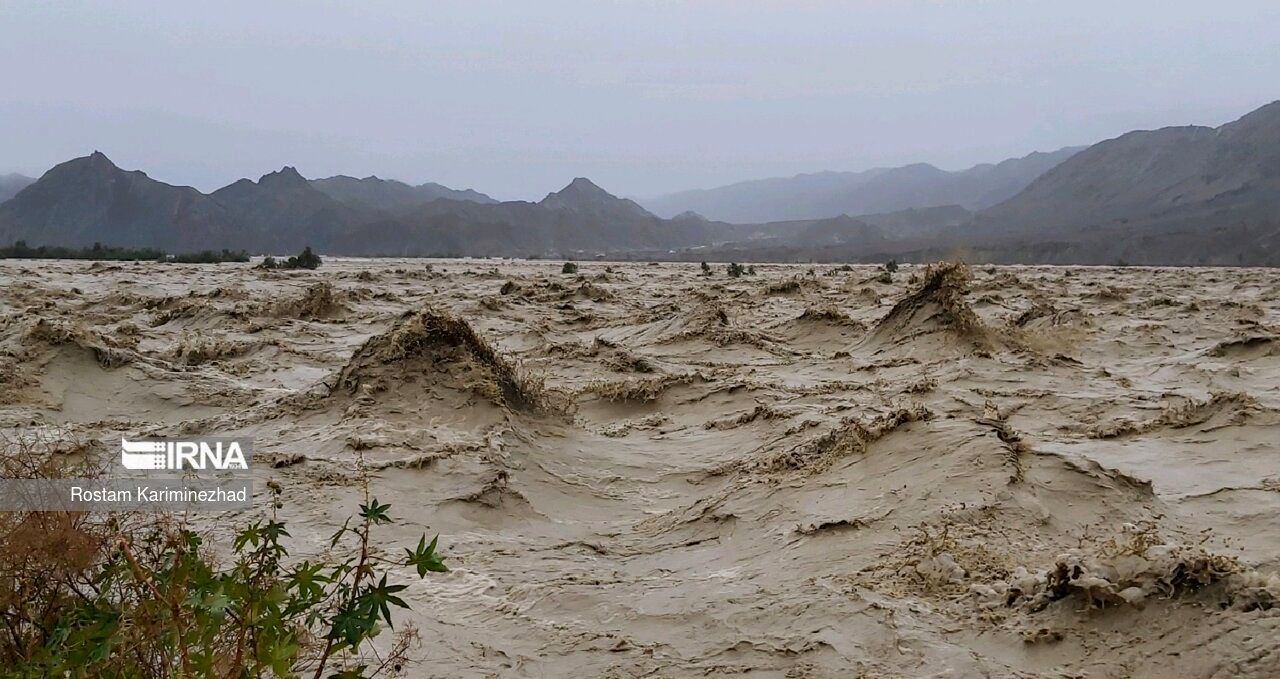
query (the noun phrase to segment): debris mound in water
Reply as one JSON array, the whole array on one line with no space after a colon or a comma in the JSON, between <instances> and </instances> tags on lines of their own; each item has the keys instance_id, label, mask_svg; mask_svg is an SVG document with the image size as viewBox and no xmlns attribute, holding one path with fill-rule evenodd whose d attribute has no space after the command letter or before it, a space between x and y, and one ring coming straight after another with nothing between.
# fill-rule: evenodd
<instances>
[{"instance_id":1,"label":"debris mound in water","mask_svg":"<svg viewBox=\"0 0 1280 679\"><path fill-rule=\"evenodd\" d=\"M367 340L348 362L339 375L337 386L349 393L384 390L401 375L416 369L444 373L494 401L515 409L532 412L550 412L559 410L540 379L522 370L500 354L466 322L429 307L402 315L390 330Z\"/></svg>"},{"instance_id":2,"label":"debris mound in water","mask_svg":"<svg viewBox=\"0 0 1280 679\"><path fill-rule=\"evenodd\" d=\"M909 407L899 408L866 421L847 419L834 429L820 436L803 442L786 450L778 451L758 461L753 465L754 469L771 475L792 473L815 474L827 470L839 459L850 456L864 454L870 444L882 438L906 423L929 419L932 413L923 406L916 404Z\"/></svg>"},{"instance_id":3,"label":"debris mound in water","mask_svg":"<svg viewBox=\"0 0 1280 679\"><path fill-rule=\"evenodd\" d=\"M1256 398L1247 393L1214 391L1208 400L1200 401L1189 399L1174 405L1167 405L1160 416L1143 422L1121 419L1092 427L1087 433L1092 438L1106 439L1146 433L1163 428L1179 429L1201 425L1214 420L1220 420L1223 424L1240 425L1262 409Z\"/></svg>"},{"instance_id":4,"label":"debris mound in water","mask_svg":"<svg viewBox=\"0 0 1280 679\"><path fill-rule=\"evenodd\" d=\"M104 368L114 368L133 362L134 354L125 347L128 342L115 341L103 334L80 327L73 327L64 323L54 322L41 318L31 327L26 336L29 343L41 343L50 346L73 345L91 352L98 364Z\"/></svg>"},{"instance_id":5,"label":"debris mound in water","mask_svg":"<svg viewBox=\"0 0 1280 679\"><path fill-rule=\"evenodd\" d=\"M1016 568L1007 579L987 585L975 585L971 590L984 606L993 607L1001 605L1039 611L1055 601L1070 597L1082 599L1088 608L1098 608L1138 604L1152 597L1167 598L1200 590L1222 582L1228 604L1250 609L1271 607L1280 590L1271 591L1276 582L1247 569L1236 558L1213 553L1200 546L1167 543L1151 526L1126 526L1124 536L1110 540L1093 550L1075 549L1059 555L1050 569L1033 573L1022 567Z\"/></svg>"},{"instance_id":6,"label":"debris mound in water","mask_svg":"<svg viewBox=\"0 0 1280 679\"><path fill-rule=\"evenodd\" d=\"M346 310L330 282L320 282L308 287L302 295L296 298L281 301L275 305L273 311L276 316L311 320L335 316Z\"/></svg>"},{"instance_id":7,"label":"debris mound in water","mask_svg":"<svg viewBox=\"0 0 1280 679\"><path fill-rule=\"evenodd\" d=\"M937 332L947 332L982 349L989 349L992 344L991 333L964 299L969 289L971 275L968 267L961 263L941 262L925 268L922 282L916 289L900 300L878 324L871 336L872 341L879 344L901 344L915 339L920 336Z\"/></svg>"},{"instance_id":8,"label":"debris mound in water","mask_svg":"<svg viewBox=\"0 0 1280 679\"><path fill-rule=\"evenodd\" d=\"M802 322L819 322L859 329L863 327L862 323L847 314L834 305L828 304L824 305L813 305L807 306L802 314L796 320Z\"/></svg>"}]
</instances>

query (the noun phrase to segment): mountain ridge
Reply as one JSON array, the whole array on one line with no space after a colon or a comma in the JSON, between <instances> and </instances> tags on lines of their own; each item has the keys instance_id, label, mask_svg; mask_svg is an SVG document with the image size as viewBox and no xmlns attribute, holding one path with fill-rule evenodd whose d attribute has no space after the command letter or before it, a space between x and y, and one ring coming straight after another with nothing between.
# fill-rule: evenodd
<instances>
[{"instance_id":1,"label":"mountain ridge","mask_svg":"<svg viewBox=\"0 0 1280 679\"><path fill-rule=\"evenodd\" d=\"M738 223L752 223L828 217L841 214L870 214L954 204L973 210L991 206L1013 196L1038 176L1085 147L1065 147L1051 152L1036 152L994 163L984 163L959 171L942 170L928 163L914 163L897 167L885 167L853 172L827 171L745 181L714 188L687 191L641 200L641 204L660 217L694 210L710 219Z\"/></svg>"}]
</instances>

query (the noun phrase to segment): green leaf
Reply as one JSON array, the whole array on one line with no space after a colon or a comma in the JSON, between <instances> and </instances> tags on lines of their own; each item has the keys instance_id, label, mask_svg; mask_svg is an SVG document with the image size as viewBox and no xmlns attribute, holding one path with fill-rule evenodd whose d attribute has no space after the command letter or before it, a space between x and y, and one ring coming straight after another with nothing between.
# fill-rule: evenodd
<instances>
[{"instance_id":1,"label":"green leaf","mask_svg":"<svg viewBox=\"0 0 1280 679\"><path fill-rule=\"evenodd\" d=\"M388 585L387 576L383 574L378 584L369 587L357 600L357 605L365 611L373 614L375 620L379 611L389 626L393 626L389 609L389 604L408 609L409 605L394 594L408 588L404 585Z\"/></svg>"},{"instance_id":2,"label":"green leaf","mask_svg":"<svg viewBox=\"0 0 1280 679\"><path fill-rule=\"evenodd\" d=\"M406 549L406 565L415 567L420 578L425 577L427 572L447 572L448 570L441 557L435 551L438 541L438 534L428 545L423 534L416 549L412 550Z\"/></svg>"},{"instance_id":3,"label":"green leaf","mask_svg":"<svg viewBox=\"0 0 1280 679\"><path fill-rule=\"evenodd\" d=\"M361 517L374 524L391 523L392 521L386 512L390 509L390 504L379 504L376 498L371 500L368 505L360 505L361 512L360 513Z\"/></svg>"}]
</instances>

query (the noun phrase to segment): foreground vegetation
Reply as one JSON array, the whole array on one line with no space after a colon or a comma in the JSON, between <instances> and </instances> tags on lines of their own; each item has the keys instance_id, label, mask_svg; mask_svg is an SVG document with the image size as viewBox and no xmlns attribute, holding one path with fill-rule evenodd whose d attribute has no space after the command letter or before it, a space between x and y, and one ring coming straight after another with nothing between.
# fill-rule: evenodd
<instances>
[{"instance_id":1,"label":"foreground vegetation","mask_svg":"<svg viewBox=\"0 0 1280 679\"><path fill-rule=\"evenodd\" d=\"M426 535L397 559L382 555L371 538L377 528L393 522L388 507L367 496L365 502L330 539L326 552L310 560L290 559L287 526L274 515L242 527L234 537L229 564L220 566L202 536L179 519L164 515L98 515L64 512L13 512L0 514L0 677L339 677L345 679L403 674L417 639L416 630L403 624L395 630L393 610L410 607L401 594L408 586L391 581L391 570L408 567L419 577L448 570ZM94 471L49 462L62 445L25 437L0 444L0 472L7 478L46 478ZM269 484L276 509L281 489L273 483ZM384 626L395 632L375 646Z\"/></svg>"},{"instance_id":2,"label":"foreground vegetation","mask_svg":"<svg viewBox=\"0 0 1280 679\"><path fill-rule=\"evenodd\" d=\"M169 254L161 250L152 248L125 248L105 246L99 243L87 248L72 248L56 246L41 246L31 247L24 241L18 241L7 247L0 247L0 259L62 259L112 261L152 261L186 263L249 262L249 256L245 251L217 250L205 250L196 252Z\"/></svg>"}]
</instances>

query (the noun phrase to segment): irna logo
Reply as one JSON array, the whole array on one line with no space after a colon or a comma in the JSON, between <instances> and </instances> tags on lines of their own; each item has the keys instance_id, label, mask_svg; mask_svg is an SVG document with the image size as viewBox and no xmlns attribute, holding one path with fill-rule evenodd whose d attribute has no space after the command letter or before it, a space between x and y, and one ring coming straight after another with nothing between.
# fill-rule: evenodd
<instances>
[{"instance_id":1,"label":"irna logo","mask_svg":"<svg viewBox=\"0 0 1280 679\"><path fill-rule=\"evenodd\" d=\"M248 456L252 445L247 439L188 439L133 441L121 438L121 464L128 470L248 470Z\"/></svg>"}]
</instances>

